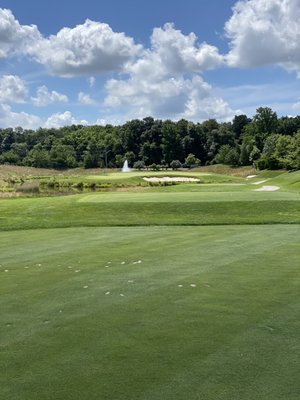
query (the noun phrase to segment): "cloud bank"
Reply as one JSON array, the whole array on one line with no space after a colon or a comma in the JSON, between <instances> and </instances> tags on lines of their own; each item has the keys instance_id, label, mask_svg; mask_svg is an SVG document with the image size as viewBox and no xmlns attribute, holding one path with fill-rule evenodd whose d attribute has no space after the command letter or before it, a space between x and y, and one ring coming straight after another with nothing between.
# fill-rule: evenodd
<instances>
[{"instance_id":1,"label":"cloud bank","mask_svg":"<svg viewBox=\"0 0 300 400\"><path fill-rule=\"evenodd\" d=\"M229 65L233 67L242 67L246 68L267 65L276 64L288 70L295 70L300 78L300 4L299 0L253 0L245 1L244 0L236 3L233 9L233 15L226 23L225 28L226 34L230 41L230 50L226 58Z\"/></svg>"},{"instance_id":2,"label":"cloud bank","mask_svg":"<svg viewBox=\"0 0 300 400\"><path fill-rule=\"evenodd\" d=\"M168 23L162 28L154 28L151 38L151 49L145 49L135 62L128 63L125 70L128 76L127 78L108 80L106 87L107 95L105 101L106 106L113 108L130 108L132 113L137 117L148 115L165 118L174 118L203 119L209 117L230 118L234 113L225 101L214 95L212 87L204 81L201 75L205 70L215 68L223 63L223 58L219 53L217 48L204 43L198 44L195 34L184 35L180 30L176 30L173 24Z\"/></svg>"},{"instance_id":3,"label":"cloud bank","mask_svg":"<svg viewBox=\"0 0 300 400\"><path fill-rule=\"evenodd\" d=\"M225 36L230 47L227 54L220 54L218 48L199 40L193 32L185 34L171 23L153 29L149 47L139 44L131 37L121 32L116 32L106 23L88 20L74 27L65 27L55 34L48 36L43 35L35 25L22 25L14 16L10 10L0 8L0 59L7 60L11 63L23 61L44 66L44 72L53 79L76 78L82 77L86 86L78 89L72 102L67 95L50 89L42 82L38 82L38 86L33 88L33 83L26 83L24 78L13 74L3 74L0 78L0 123L4 126L14 125L56 127L71 123L87 123L87 121L78 119L69 111L58 109L58 105L69 103L69 107L80 104L89 107L101 106L101 115L95 116L95 120L121 120L133 118L142 118L148 115L158 118L178 119L183 118L198 121L209 118L224 120L232 119L235 112L227 101L218 94L216 89L206 81L206 71L218 68L253 68L266 65L277 65L288 71L295 71L300 79L300 0L240 0L234 5L231 16L224 26ZM31 113L17 112L12 109L13 102L41 107L52 105L50 116L43 119ZM104 97L100 101L96 91L99 80L95 78L101 74L104 78Z\"/></svg>"}]
</instances>

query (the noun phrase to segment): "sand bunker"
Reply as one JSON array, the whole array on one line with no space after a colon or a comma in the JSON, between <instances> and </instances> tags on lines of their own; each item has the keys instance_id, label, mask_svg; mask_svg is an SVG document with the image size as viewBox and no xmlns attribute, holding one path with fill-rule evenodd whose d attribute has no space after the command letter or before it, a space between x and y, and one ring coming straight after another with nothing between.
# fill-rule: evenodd
<instances>
[{"instance_id":1,"label":"sand bunker","mask_svg":"<svg viewBox=\"0 0 300 400\"><path fill-rule=\"evenodd\" d=\"M259 181L251 183L254 185L258 185L263 183L267 181L267 179L266 179Z\"/></svg>"},{"instance_id":2,"label":"sand bunker","mask_svg":"<svg viewBox=\"0 0 300 400\"><path fill-rule=\"evenodd\" d=\"M145 177L142 179L148 182L198 182L201 180L196 178L180 177L169 177L165 176L167 177Z\"/></svg>"},{"instance_id":3,"label":"sand bunker","mask_svg":"<svg viewBox=\"0 0 300 400\"><path fill-rule=\"evenodd\" d=\"M258 189L255 189L255 191L276 191L280 189L280 187L276 186L264 186Z\"/></svg>"}]
</instances>

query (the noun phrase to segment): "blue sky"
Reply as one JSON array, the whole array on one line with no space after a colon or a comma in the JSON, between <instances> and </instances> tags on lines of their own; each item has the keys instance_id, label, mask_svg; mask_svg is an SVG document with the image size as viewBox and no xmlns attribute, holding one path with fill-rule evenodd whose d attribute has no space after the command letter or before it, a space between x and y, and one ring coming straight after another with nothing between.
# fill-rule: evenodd
<instances>
[{"instance_id":1,"label":"blue sky","mask_svg":"<svg viewBox=\"0 0 300 400\"><path fill-rule=\"evenodd\" d=\"M115 0L105 1L87 0L80 2L57 0L47 2L2 0L0 6L0 127L20 125L27 128L48 127L57 127L74 123L92 124L119 123L135 118L141 118L151 115L156 118L185 119L196 121L215 118L221 121L231 120L235 114L245 113L251 117L259 106L270 106L280 115L300 115L300 5L298 0L243 0L238 2L231 0L166 0L147 2L135 0Z\"/></svg>"}]
</instances>

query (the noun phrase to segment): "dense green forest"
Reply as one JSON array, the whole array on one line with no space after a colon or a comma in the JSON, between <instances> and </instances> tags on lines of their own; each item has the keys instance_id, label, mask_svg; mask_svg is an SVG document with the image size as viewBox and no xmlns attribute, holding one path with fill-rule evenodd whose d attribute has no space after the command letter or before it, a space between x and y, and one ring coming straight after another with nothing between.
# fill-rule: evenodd
<instances>
[{"instance_id":1,"label":"dense green forest","mask_svg":"<svg viewBox=\"0 0 300 400\"><path fill-rule=\"evenodd\" d=\"M238 115L230 122L219 123L212 118L201 123L195 123L184 120L174 122L170 120L154 120L151 116L140 120L132 120L122 125L90 126L73 125L57 129L49 129L25 130L21 127L0 129L0 164L11 164L47 168L61 169L79 167L91 168L98 167L121 167L126 158L131 167L140 168L148 167L155 169L166 167L178 168L182 166L188 167L218 163L236 166L253 165L261 169L300 169L300 116L278 118L276 112L266 106L257 109L256 113L252 119L244 115Z\"/></svg>"}]
</instances>

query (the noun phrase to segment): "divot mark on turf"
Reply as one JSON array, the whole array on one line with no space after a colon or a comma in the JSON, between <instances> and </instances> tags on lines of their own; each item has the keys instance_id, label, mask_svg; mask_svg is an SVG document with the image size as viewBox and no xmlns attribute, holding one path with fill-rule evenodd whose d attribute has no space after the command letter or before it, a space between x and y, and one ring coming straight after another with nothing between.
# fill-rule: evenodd
<instances>
[{"instance_id":1,"label":"divot mark on turf","mask_svg":"<svg viewBox=\"0 0 300 400\"><path fill-rule=\"evenodd\" d=\"M181 288L184 286L181 284L179 284L178 287Z\"/></svg>"},{"instance_id":2,"label":"divot mark on turf","mask_svg":"<svg viewBox=\"0 0 300 400\"><path fill-rule=\"evenodd\" d=\"M80 272L80 270L75 270L75 274L76 273Z\"/></svg>"},{"instance_id":3,"label":"divot mark on turf","mask_svg":"<svg viewBox=\"0 0 300 400\"><path fill-rule=\"evenodd\" d=\"M131 280L128 280L128 283L133 283L135 281Z\"/></svg>"},{"instance_id":4,"label":"divot mark on turf","mask_svg":"<svg viewBox=\"0 0 300 400\"><path fill-rule=\"evenodd\" d=\"M82 287L85 289L89 287L86 285Z\"/></svg>"},{"instance_id":5,"label":"divot mark on turf","mask_svg":"<svg viewBox=\"0 0 300 400\"><path fill-rule=\"evenodd\" d=\"M110 293L108 290L105 294L105 295L109 295Z\"/></svg>"},{"instance_id":6,"label":"divot mark on turf","mask_svg":"<svg viewBox=\"0 0 300 400\"><path fill-rule=\"evenodd\" d=\"M120 294L121 297L124 297L124 294Z\"/></svg>"},{"instance_id":7,"label":"divot mark on turf","mask_svg":"<svg viewBox=\"0 0 300 400\"><path fill-rule=\"evenodd\" d=\"M190 284L191 287L196 287L196 284Z\"/></svg>"},{"instance_id":8,"label":"divot mark on turf","mask_svg":"<svg viewBox=\"0 0 300 400\"><path fill-rule=\"evenodd\" d=\"M124 265L125 263L125 261L123 261L122 260L121 265Z\"/></svg>"},{"instance_id":9,"label":"divot mark on turf","mask_svg":"<svg viewBox=\"0 0 300 400\"><path fill-rule=\"evenodd\" d=\"M7 269L5 270L3 271L5 272L9 272L9 270Z\"/></svg>"},{"instance_id":10,"label":"divot mark on turf","mask_svg":"<svg viewBox=\"0 0 300 400\"><path fill-rule=\"evenodd\" d=\"M267 329L272 332L274 331L274 328L270 327L271 326L266 326Z\"/></svg>"}]
</instances>

